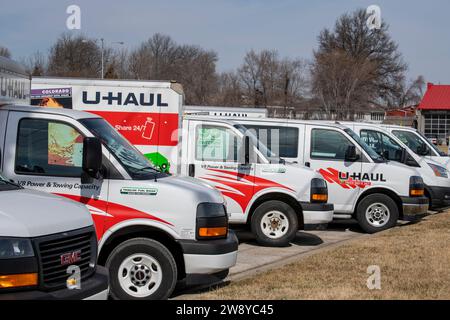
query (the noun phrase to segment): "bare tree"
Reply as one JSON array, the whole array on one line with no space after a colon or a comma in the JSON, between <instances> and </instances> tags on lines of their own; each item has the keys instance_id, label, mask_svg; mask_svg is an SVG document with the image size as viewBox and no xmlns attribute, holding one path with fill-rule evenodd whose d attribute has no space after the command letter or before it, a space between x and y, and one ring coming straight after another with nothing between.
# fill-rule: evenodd
<instances>
[{"instance_id":1,"label":"bare tree","mask_svg":"<svg viewBox=\"0 0 450 320\"><path fill-rule=\"evenodd\" d=\"M199 105L210 104L217 89L217 76L216 71L217 53L205 50L197 46L187 45L178 45L168 36L156 34L145 42L137 49L131 52L128 63L132 78L142 79L163 80L174 80L182 83L185 89L185 100L186 104L197 104Z\"/></svg>"},{"instance_id":2,"label":"bare tree","mask_svg":"<svg viewBox=\"0 0 450 320\"><path fill-rule=\"evenodd\" d=\"M214 105L218 105L234 107L244 105L244 95L241 81L239 75L235 72L226 72L218 75L218 86L216 95L214 99Z\"/></svg>"},{"instance_id":3,"label":"bare tree","mask_svg":"<svg viewBox=\"0 0 450 320\"><path fill-rule=\"evenodd\" d=\"M47 73L47 58L42 52L38 51L37 51L29 57L21 60L22 65L24 65L27 72L33 76L45 76Z\"/></svg>"},{"instance_id":4,"label":"bare tree","mask_svg":"<svg viewBox=\"0 0 450 320\"><path fill-rule=\"evenodd\" d=\"M48 74L52 76L80 77L97 78L101 77L101 48L95 40L89 39L83 36L77 36L75 37L69 34L63 34L56 42L50 50L48 62ZM104 52L104 57L105 61L109 60L109 56L111 55L111 49L106 48Z\"/></svg>"},{"instance_id":5,"label":"bare tree","mask_svg":"<svg viewBox=\"0 0 450 320\"><path fill-rule=\"evenodd\" d=\"M260 61L260 55L253 50L252 50L245 55L243 65L239 68L238 73L244 86L245 95L249 105L258 106L263 105L263 101L266 100L263 96L262 75L262 67Z\"/></svg>"},{"instance_id":6,"label":"bare tree","mask_svg":"<svg viewBox=\"0 0 450 320\"><path fill-rule=\"evenodd\" d=\"M389 98L397 95L401 89L400 83L404 80L404 74L407 68L398 50L398 46L391 38L388 32L388 25L383 22L379 30L370 30L367 26L367 16L365 10L360 9L350 14L343 14L337 21L333 30L324 29L319 36L319 49L315 51L312 71L313 89L322 102L325 110L333 109L337 110L349 104L354 107L372 104L388 107ZM337 80L344 82L343 86L337 86ZM343 91L342 88L346 88L352 91ZM345 114L351 110L344 110ZM336 72L343 73L337 76ZM341 66L333 64L341 63Z\"/></svg>"},{"instance_id":7,"label":"bare tree","mask_svg":"<svg viewBox=\"0 0 450 320\"><path fill-rule=\"evenodd\" d=\"M294 106L301 97L306 86L305 67L305 63L299 59L291 59L285 58L281 60L276 50L265 50L258 52L251 50L245 55L243 64L238 70L243 92L246 99L246 104L256 106L282 105L286 108Z\"/></svg>"},{"instance_id":8,"label":"bare tree","mask_svg":"<svg viewBox=\"0 0 450 320\"><path fill-rule=\"evenodd\" d=\"M287 116L287 109L292 106L297 105L298 101L304 96L307 86L306 71L306 63L298 58L293 60L286 58L280 62L279 71L279 86L278 90L281 95L279 99L282 103L285 109L285 116Z\"/></svg>"},{"instance_id":9,"label":"bare tree","mask_svg":"<svg viewBox=\"0 0 450 320\"><path fill-rule=\"evenodd\" d=\"M166 79L174 68L175 61L177 57L177 44L168 36L160 34L155 34L150 39L145 42L136 50L131 53L129 63L132 76L138 79L153 79L157 80Z\"/></svg>"},{"instance_id":10,"label":"bare tree","mask_svg":"<svg viewBox=\"0 0 450 320\"><path fill-rule=\"evenodd\" d=\"M425 80L423 76L418 76L417 78L406 83L406 81L400 81L398 84L398 88L397 92L386 97L386 101L388 108L399 108L419 104L423 97L424 93L424 89L426 84Z\"/></svg>"},{"instance_id":11,"label":"bare tree","mask_svg":"<svg viewBox=\"0 0 450 320\"><path fill-rule=\"evenodd\" d=\"M8 58L11 58L11 53L9 49L5 47L1 46L0 47L0 56Z\"/></svg>"},{"instance_id":12,"label":"bare tree","mask_svg":"<svg viewBox=\"0 0 450 320\"><path fill-rule=\"evenodd\" d=\"M323 110L326 118L348 119L352 120L354 113L353 111L366 103L367 97L372 93L367 91L371 88L370 84L373 79L373 72L377 65L365 59L359 60L354 59L346 52L342 50L334 50L336 51L319 54L315 53L315 62L312 67L312 91L322 104Z\"/></svg>"}]
</instances>

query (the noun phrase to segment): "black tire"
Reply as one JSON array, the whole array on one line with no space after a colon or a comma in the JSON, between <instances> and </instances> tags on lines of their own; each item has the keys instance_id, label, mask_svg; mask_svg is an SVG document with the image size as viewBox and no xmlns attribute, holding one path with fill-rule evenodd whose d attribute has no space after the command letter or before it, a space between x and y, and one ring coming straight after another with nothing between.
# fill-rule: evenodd
<instances>
[{"instance_id":1,"label":"black tire","mask_svg":"<svg viewBox=\"0 0 450 320\"><path fill-rule=\"evenodd\" d=\"M357 220L361 228L367 233L371 234L385 230L396 226L399 215L399 211L397 205L394 200L390 197L384 194L372 194L365 197L358 205L356 215ZM371 220L366 217L366 212L370 206L377 204L381 204L388 209L389 218L378 220L385 223L376 225L376 220L369 221Z\"/></svg>"},{"instance_id":2,"label":"black tire","mask_svg":"<svg viewBox=\"0 0 450 320\"><path fill-rule=\"evenodd\" d=\"M251 228L252 232L256 237L257 242L261 245L265 246L276 247L281 247L288 246L289 244L294 238L298 230L298 219L296 213L293 208L284 202L275 200L271 200L263 203L257 207L252 216L251 221ZM266 213L269 213L271 211L278 211L282 213L287 219L289 223L287 230L281 237L277 238L272 238L266 235L263 231L261 226L261 222Z\"/></svg>"},{"instance_id":3,"label":"black tire","mask_svg":"<svg viewBox=\"0 0 450 320\"><path fill-rule=\"evenodd\" d=\"M160 300L167 299L172 293L175 287L177 280L177 267L173 256L167 248L157 241L145 238L134 238L126 241L117 246L111 253L108 258L106 264L110 274L110 294L113 299L122 300ZM119 279L119 269L122 263L134 254L144 254L150 256L158 262L161 268L162 275L162 279L158 289L149 295L144 297L139 297L131 295L124 290L121 285Z\"/></svg>"}]
</instances>

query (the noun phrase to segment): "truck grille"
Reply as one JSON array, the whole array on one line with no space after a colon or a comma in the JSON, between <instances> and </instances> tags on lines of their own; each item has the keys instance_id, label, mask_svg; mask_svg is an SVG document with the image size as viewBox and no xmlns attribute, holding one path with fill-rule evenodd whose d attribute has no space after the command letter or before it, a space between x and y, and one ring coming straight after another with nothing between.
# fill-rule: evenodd
<instances>
[{"instance_id":1,"label":"truck grille","mask_svg":"<svg viewBox=\"0 0 450 320\"><path fill-rule=\"evenodd\" d=\"M92 227L82 229L50 236L39 238L35 241L38 254L40 269L40 284L43 289L53 289L66 286L66 280L71 276L67 272L68 267L76 265L80 268L81 274L81 279L88 277L94 273L97 252L96 235ZM76 261L67 261L62 264L63 256L72 256L72 253L76 255Z\"/></svg>"}]
</instances>

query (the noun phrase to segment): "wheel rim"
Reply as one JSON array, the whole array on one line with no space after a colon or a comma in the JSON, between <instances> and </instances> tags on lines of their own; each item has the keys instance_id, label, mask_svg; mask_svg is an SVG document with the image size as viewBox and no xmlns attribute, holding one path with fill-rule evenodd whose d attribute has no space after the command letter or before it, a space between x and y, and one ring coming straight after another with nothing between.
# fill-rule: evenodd
<instances>
[{"instance_id":1,"label":"wheel rim","mask_svg":"<svg viewBox=\"0 0 450 320\"><path fill-rule=\"evenodd\" d=\"M366 213L366 218L370 225L374 226L375 227L381 227L385 226L388 222L390 218L390 211L388 207L384 204L382 203L373 203L367 208Z\"/></svg>"},{"instance_id":2,"label":"wheel rim","mask_svg":"<svg viewBox=\"0 0 450 320\"><path fill-rule=\"evenodd\" d=\"M277 239L283 237L288 232L289 226L289 222L287 216L283 213L279 211L269 211L262 217L261 224L261 229L264 235L272 239Z\"/></svg>"},{"instance_id":3,"label":"wheel rim","mask_svg":"<svg viewBox=\"0 0 450 320\"><path fill-rule=\"evenodd\" d=\"M149 296L155 292L160 287L162 280L162 270L160 265L156 259L149 255L138 253L140 254L135 254L125 259L120 266L118 272L118 277L121 288L128 294L131 296L140 298Z\"/></svg>"}]
</instances>

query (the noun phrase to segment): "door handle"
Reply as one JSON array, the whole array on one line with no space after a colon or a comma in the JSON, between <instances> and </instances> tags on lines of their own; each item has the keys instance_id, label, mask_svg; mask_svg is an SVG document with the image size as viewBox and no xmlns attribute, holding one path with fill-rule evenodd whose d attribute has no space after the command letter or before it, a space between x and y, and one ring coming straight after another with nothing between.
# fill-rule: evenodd
<instances>
[{"instance_id":1,"label":"door handle","mask_svg":"<svg viewBox=\"0 0 450 320\"><path fill-rule=\"evenodd\" d=\"M305 166L308 167L312 166L311 165L310 162L305 162Z\"/></svg>"},{"instance_id":2,"label":"door handle","mask_svg":"<svg viewBox=\"0 0 450 320\"><path fill-rule=\"evenodd\" d=\"M189 164L188 171L189 171L188 174L190 177L195 177L195 164Z\"/></svg>"}]
</instances>

